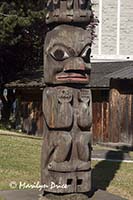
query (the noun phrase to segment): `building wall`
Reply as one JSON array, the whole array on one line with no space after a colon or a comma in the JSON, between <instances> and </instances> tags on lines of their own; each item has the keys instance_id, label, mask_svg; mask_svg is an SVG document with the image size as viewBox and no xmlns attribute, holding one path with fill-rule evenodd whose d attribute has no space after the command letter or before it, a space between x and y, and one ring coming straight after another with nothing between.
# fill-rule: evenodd
<instances>
[{"instance_id":1,"label":"building wall","mask_svg":"<svg viewBox=\"0 0 133 200\"><path fill-rule=\"evenodd\" d=\"M131 0L121 0L121 10L120 17L121 15L120 26L120 54L125 55L128 53L128 54L133 55L133 1Z\"/></svg>"},{"instance_id":2,"label":"building wall","mask_svg":"<svg viewBox=\"0 0 133 200\"><path fill-rule=\"evenodd\" d=\"M125 59L133 59L133 36L132 38L133 32L133 1L131 0L100 0L91 0L94 4L93 8L94 12L94 14L98 17L99 21L99 24L96 30L96 32L97 38L95 39L94 44L92 48L92 54L93 58L111 58L116 59L120 58Z\"/></svg>"}]
</instances>

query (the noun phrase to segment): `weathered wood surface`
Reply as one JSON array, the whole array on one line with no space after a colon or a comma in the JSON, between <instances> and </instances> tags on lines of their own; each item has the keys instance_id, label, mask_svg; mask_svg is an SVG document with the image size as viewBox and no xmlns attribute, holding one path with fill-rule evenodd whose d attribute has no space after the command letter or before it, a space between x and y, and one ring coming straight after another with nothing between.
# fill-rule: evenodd
<instances>
[{"instance_id":1,"label":"weathered wood surface","mask_svg":"<svg viewBox=\"0 0 133 200\"><path fill-rule=\"evenodd\" d=\"M79 84L88 84L90 81L90 72L91 68L90 61L91 46L92 38L91 32L88 31L80 27L77 27L69 25L60 25L55 28L51 31L47 33L47 35L45 39L44 52L44 58L45 62L44 69L45 73L44 74L44 79L45 83L49 85L52 84L77 84L79 87Z\"/></svg>"},{"instance_id":2,"label":"weathered wood surface","mask_svg":"<svg viewBox=\"0 0 133 200\"><path fill-rule=\"evenodd\" d=\"M46 19L46 23L59 22L57 23L66 22L72 22L85 23L86 21L87 25L90 21L92 16L91 4L91 1L89 0L53 0L49 0L47 4L48 10L49 11L47 14Z\"/></svg>"},{"instance_id":3,"label":"weathered wood surface","mask_svg":"<svg viewBox=\"0 0 133 200\"><path fill-rule=\"evenodd\" d=\"M118 90L114 89L112 89L110 93L110 122L109 127L110 133L109 131L110 137L110 141L113 142L120 142L130 144L132 145L133 143L133 104L133 96L132 94L119 92Z\"/></svg>"},{"instance_id":4,"label":"weathered wood surface","mask_svg":"<svg viewBox=\"0 0 133 200\"><path fill-rule=\"evenodd\" d=\"M112 89L110 93L110 123L109 127L110 135L110 140L113 142L119 142L120 125L120 107L121 105L119 101L119 94L118 90Z\"/></svg>"},{"instance_id":5,"label":"weathered wood surface","mask_svg":"<svg viewBox=\"0 0 133 200\"><path fill-rule=\"evenodd\" d=\"M33 135L42 136L43 134L43 124L44 118L43 120L42 106L42 102L38 100L39 101L25 101L19 102L18 108L18 112L15 113L16 119L16 126L19 125L21 126L23 132L27 132L25 133Z\"/></svg>"},{"instance_id":6,"label":"weathered wood surface","mask_svg":"<svg viewBox=\"0 0 133 200\"><path fill-rule=\"evenodd\" d=\"M108 129L109 119L109 102L93 102L92 106L93 110L92 112L93 114L93 140L94 144L96 142L108 142L109 140L109 133L108 135L109 131Z\"/></svg>"},{"instance_id":7,"label":"weathered wood surface","mask_svg":"<svg viewBox=\"0 0 133 200\"><path fill-rule=\"evenodd\" d=\"M46 125L44 129L45 135L43 144L44 148L42 158L42 183L48 185L54 182L57 184L66 184L68 188L62 189L53 188L52 191L46 187L46 191L61 193L60 192L66 193L71 192L85 192L91 190L91 180L90 176L91 172L90 160L91 156L91 136L92 114L92 106L91 93L89 89L85 89L83 85L88 84L90 79L90 57L92 37L91 33L80 27L65 25L59 25L47 34L44 49L44 61L45 59L44 68L44 78L45 82L49 86L44 90L43 99L43 111ZM68 86L57 86L60 84L65 84ZM51 83L55 87L50 87Z\"/></svg>"},{"instance_id":8,"label":"weathered wood surface","mask_svg":"<svg viewBox=\"0 0 133 200\"><path fill-rule=\"evenodd\" d=\"M45 129L44 127L45 134L42 153L42 183L49 186L44 190L51 192L63 193L80 192L88 192L91 188L91 167L90 163L91 159L91 136L92 114L92 106L91 93L89 89L84 88L80 89L70 87L59 86L55 87L49 87L45 88L43 96L43 110L45 121ZM57 185L66 185L66 188L50 188L51 182L53 182Z\"/></svg>"},{"instance_id":9,"label":"weathered wood surface","mask_svg":"<svg viewBox=\"0 0 133 200\"><path fill-rule=\"evenodd\" d=\"M92 110L91 90L86 88L90 81L90 70L91 72L90 59L91 48L93 37L93 26L88 27L86 31L86 25L93 21L93 17L91 7L91 1L87 0L83 1L79 0L49 0L47 6L49 11L46 18L46 23L49 24L50 30L46 35L44 47L44 81L46 85L43 94L44 133L44 139L42 151L42 184L47 186L44 191L60 193L87 192L91 190L91 167L90 163L91 159L91 142ZM56 187L50 188L51 182L58 186ZM67 186L62 188L58 185Z\"/></svg>"}]
</instances>

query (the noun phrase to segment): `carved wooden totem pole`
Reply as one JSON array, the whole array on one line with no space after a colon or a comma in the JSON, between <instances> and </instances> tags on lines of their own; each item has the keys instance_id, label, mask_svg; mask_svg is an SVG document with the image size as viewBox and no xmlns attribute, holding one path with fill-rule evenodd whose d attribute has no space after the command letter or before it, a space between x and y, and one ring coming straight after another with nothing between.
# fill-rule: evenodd
<instances>
[{"instance_id":1,"label":"carved wooden totem pole","mask_svg":"<svg viewBox=\"0 0 133 200\"><path fill-rule=\"evenodd\" d=\"M46 185L44 192L61 193L76 193L87 192L91 190L91 139L92 131L91 133L92 119L92 107L91 92L89 88L90 74L91 69L90 60L91 47L93 35L90 26L93 20L93 16L91 8L91 0L49 0L47 4L48 12L46 22L49 28L49 32L46 34L44 49L44 78L46 86L43 93L44 132L44 138L42 152L42 170L41 174L42 180L42 184ZM51 187L51 183L54 183L55 187Z\"/></svg>"}]
</instances>

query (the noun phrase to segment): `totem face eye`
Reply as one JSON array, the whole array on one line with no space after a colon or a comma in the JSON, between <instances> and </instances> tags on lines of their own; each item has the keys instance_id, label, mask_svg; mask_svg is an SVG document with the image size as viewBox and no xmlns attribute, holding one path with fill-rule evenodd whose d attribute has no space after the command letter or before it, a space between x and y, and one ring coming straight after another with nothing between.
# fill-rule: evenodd
<instances>
[{"instance_id":1,"label":"totem face eye","mask_svg":"<svg viewBox=\"0 0 133 200\"><path fill-rule=\"evenodd\" d=\"M86 46L81 53L80 56L83 58L84 62L89 63L90 62L90 58L91 50L90 46Z\"/></svg>"},{"instance_id":2,"label":"totem face eye","mask_svg":"<svg viewBox=\"0 0 133 200\"><path fill-rule=\"evenodd\" d=\"M69 56L69 55L65 49L61 48L56 48L54 49L50 52L50 53L53 58L58 61L62 61L70 57Z\"/></svg>"}]
</instances>

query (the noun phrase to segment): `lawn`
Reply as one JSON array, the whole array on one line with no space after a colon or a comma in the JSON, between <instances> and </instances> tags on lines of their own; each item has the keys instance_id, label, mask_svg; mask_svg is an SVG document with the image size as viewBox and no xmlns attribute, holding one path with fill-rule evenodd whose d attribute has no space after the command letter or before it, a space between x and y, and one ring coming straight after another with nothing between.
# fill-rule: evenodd
<instances>
[{"instance_id":1,"label":"lawn","mask_svg":"<svg viewBox=\"0 0 133 200\"><path fill-rule=\"evenodd\" d=\"M10 189L10 184L14 182L18 183L17 184L21 181L22 182L26 182L31 184L35 182L40 180L40 158L41 144L41 140L26 138L11 136L1 136L0 134L0 189L3 190Z\"/></svg>"},{"instance_id":2,"label":"lawn","mask_svg":"<svg viewBox=\"0 0 133 200\"><path fill-rule=\"evenodd\" d=\"M92 183L94 187L104 190L106 190L112 193L128 199L129 200L133 200L133 163L124 163L116 162L104 161L96 162L96 161L92 163L93 167L92 174Z\"/></svg>"},{"instance_id":3,"label":"lawn","mask_svg":"<svg viewBox=\"0 0 133 200\"><path fill-rule=\"evenodd\" d=\"M0 197L0 200L6 200L2 197Z\"/></svg>"},{"instance_id":4,"label":"lawn","mask_svg":"<svg viewBox=\"0 0 133 200\"><path fill-rule=\"evenodd\" d=\"M4 190L11 189L9 185L13 185L15 190L16 185L18 189L19 182L25 182L30 184L34 184L40 180L40 159L41 145L42 141L37 139L30 138L26 138L14 136L8 136L0 135L0 190ZM120 195L121 197L125 197L129 200L133 200L133 164L131 163L110 162L104 161L92 161L92 185L100 189L107 190L114 194Z\"/></svg>"}]
</instances>

